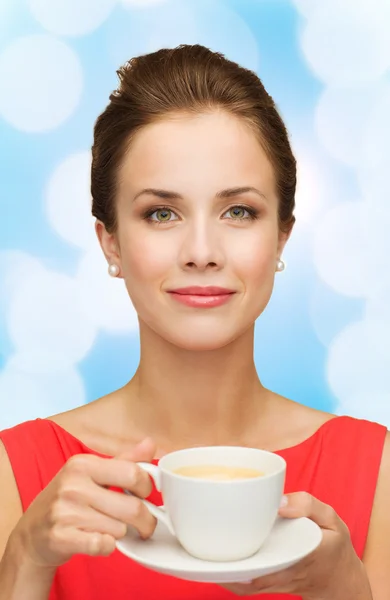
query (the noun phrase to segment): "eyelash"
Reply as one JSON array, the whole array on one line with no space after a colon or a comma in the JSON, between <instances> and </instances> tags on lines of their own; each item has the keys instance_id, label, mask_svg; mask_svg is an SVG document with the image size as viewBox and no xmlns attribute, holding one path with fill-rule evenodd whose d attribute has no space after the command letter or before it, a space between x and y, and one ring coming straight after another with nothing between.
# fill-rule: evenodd
<instances>
[{"instance_id":1,"label":"eyelash","mask_svg":"<svg viewBox=\"0 0 390 600\"><path fill-rule=\"evenodd\" d=\"M176 214L174 210L166 206L159 206L148 210L144 214L142 218L149 222L158 225L162 225L166 223L174 222L172 221L159 221L150 218L156 212L160 210L166 210ZM235 208L241 208L245 210L249 213L249 217L238 218L236 219L232 218L231 220L243 221L250 220L255 220L259 218L259 211L251 207L241 204L236 204L226 210L224 214L229 211Z\"/></svg>"}]
</instances>

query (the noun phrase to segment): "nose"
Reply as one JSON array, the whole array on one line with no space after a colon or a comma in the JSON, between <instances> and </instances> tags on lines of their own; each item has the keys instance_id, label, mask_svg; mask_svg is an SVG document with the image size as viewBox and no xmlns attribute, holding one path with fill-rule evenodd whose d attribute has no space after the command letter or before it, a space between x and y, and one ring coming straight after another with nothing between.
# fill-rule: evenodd
<instances>
[{"instance_id":1,"label":"nose","mask_svg":"<svg viewBox=\"0 0 390 600\"><path fill-rule=\"evenodd\" d=\"M203 218L199 218L190 224L185 228L183 241L179 258L180 262L180 266L184 269L189 269L203 271L207 269L219 270L224 266L225 258L221 236L221 232L219 232L217 227Z\"/></svg>"}]
</instances>

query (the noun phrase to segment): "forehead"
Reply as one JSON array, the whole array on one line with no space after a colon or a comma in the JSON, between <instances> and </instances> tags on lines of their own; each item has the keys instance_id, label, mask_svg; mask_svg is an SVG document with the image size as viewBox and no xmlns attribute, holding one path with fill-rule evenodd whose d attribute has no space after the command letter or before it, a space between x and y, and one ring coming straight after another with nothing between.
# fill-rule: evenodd
<instances>
[{"instance_id":1,"label":"forehead","mask_svg":"<svg viewBox=\"0 0 390 600\"><path fill-rule=\"evenodd\" d=\"M244 121L223 111L193 116L176 115L146 126L136 134L124 159L120 171L120 183L135 190L144 185L150 186L154 185L172 188L173 183L183 191L190 188L199 190L204 185L209 189L211 185L221 188L239 185L260 185L265 193L272 194L274 189L274 177L273 168L255 134Z\"/></svg>"}]
</instances>

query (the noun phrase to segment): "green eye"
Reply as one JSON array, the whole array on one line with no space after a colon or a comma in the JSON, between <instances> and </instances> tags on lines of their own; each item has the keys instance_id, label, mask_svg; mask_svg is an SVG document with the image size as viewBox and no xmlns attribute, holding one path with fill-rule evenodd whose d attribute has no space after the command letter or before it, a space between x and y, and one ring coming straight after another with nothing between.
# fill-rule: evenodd
<instances>
[{"instance_id":1,"label":"green eye","mask_svg":"<svg viewBox=\"0 0 390 600\"><path fill-rule=\"evenodd\" d=\"M175 214L170 208L160 207L162 208L155 209L146 213L145 218L148 220L157 224L159 224L176 220L171 218Z\"/></svg>"},{"instance_id":2,"label":"green eye","mask_svg":"<svg viewBox=\"0 0 390 600\"><path fill-rule=\"evenodd\" d=\"M258 211L252 208L241 205L237 205L232 207L226 211L225 215L230 214L230 218L234 220L255 220L258 216Z\"/></svg>"},{"instance_id":3,"label":"green eye","mask_svg":"<svg viewBox=\"0 0 390 600\"><path fill-rule=\"evenodd\" d=\"M169 221L172 213L173 212L168 209L158 209L155 213L157 217L157 220L162 221L160 222Z\"/></svg>"},{"instance_id":4,"label":"green eye","mask_svg":"<svg viewBox=\"0 0 390 600\"><path fill-rule=\"evenodd\" d=\"M238 206L231 208L228 212L230 213L233 218L242 219L242 218L246 218L245 212L248 212L245 208L240 206Z\"/></svg>"}]
</instances>

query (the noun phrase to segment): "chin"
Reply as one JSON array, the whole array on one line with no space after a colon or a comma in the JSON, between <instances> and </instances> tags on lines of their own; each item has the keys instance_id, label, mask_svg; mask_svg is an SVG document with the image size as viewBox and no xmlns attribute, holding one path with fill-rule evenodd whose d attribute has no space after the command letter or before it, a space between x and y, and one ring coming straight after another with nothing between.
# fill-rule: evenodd
<instances>
[{"instance_id":1,"label":"chin","mask_svg":"<svg viewBox=\"0 0 390 600\"><path fill-rule=\"evenodd\" d=\"M185 331L174 331L164 332L163 337L170 343L184 350L197 352L201 352L217 350L230 344L241 335L241 332L229 332L225 330L223 331L212 331L209 327L208 331L195 331L191 332L190 330Z\"/></svg>"}]
</instances>

